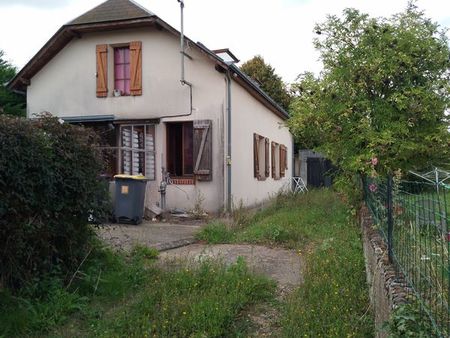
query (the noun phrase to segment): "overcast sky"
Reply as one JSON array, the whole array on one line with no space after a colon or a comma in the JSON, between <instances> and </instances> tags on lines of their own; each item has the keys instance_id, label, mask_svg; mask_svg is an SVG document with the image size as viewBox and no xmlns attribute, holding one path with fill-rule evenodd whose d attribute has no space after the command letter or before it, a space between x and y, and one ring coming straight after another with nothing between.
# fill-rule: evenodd
<instances>
[{"instance_id":1,"label":"overcast sky","mask_svg":"<svg viewBox=\"0 0 450 338\"><path fill-rule=\"evenodd\" d=\"M257 54L262 55L276 70L286 82L293 82L297 75L305 71L321 71L318 56L312 45L314 24L325 20L327 14L340 14L345 7L356 8L373 16L388 16L403 10L407 5L407 0L247 0L185 0L185 32L192 40L201 42L211 49L216 49L228 47L242 62ZM100 0L0 0L0 49L4 50L7 59L19 68L23 67L26 63L61 26L104 1ZM174 27L179 29L179 6L177 0L137 0L138 3L150 10ZM417 5L426 12L427 16L438 22L444 27L450 27L450 0L418 0Z\"/></svg>"}]
</instances>

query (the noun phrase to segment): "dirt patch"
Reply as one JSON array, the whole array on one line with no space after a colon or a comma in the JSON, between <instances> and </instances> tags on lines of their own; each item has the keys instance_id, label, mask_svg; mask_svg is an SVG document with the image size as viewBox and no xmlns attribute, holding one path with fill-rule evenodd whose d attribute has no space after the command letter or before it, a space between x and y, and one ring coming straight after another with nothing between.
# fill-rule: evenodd
<instances>
[{"instance_id":1,"label":"dirt patch","mask_svg":"<svg viewBox=\"0 0 450 338\"><path fill-rule=\"evenodd\" d=\"M203 258L215 258L220 259L229 264L236 262L238 257L243 257L251 270L258 274L262 274L274 279L282 290L291 288L302 282L302 276L301 272L303 265L301 258L295 251L254 245L242 245L224 244L216 245L195 244L168 251L161 253L160 257L162 260L179 258L186 259L200 260Z\"/></svg>"},{"instance_id":2,"label":"dirt patch","mask_svg":"<svg viewBox=\"0 0 450 338\"><path fill-rule=\"evenodd\" d=\"M128 251L138 244L155 248L159 250L166 250L195 242L195 235L201 228L200 223L190 224L181 224L149 222L144 222L139 225L114 224L101 226L97 231L100 238L106 243L116 249Z\"/></svg>"}]
</instances>

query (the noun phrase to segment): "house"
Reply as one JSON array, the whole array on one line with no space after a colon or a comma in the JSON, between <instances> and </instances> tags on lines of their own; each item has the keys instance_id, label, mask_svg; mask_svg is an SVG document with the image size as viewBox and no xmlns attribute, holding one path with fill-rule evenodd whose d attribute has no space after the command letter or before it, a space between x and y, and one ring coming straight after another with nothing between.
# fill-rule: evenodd
<instances>
[{"instance_id":1,"label":"house","mask_svg":"<svg viewBox=\"0 0 450 338\"><path fill-rule=\"evenodd\" d=\"M146 194L146 206L158 204L160 200L160 182L170 176L166 197L167 208L191 209L198 203L205 211L214 212L232 208L236 203L251 207L290 185L292 163L293 137L283 123L289 115L236 66L237 58L227 49L212 51L200 43L195 43L151 12L130 0L108 0L60 28L8 85L11 89L27 93L27 117L47 111L69 123L79 123L96 129L101 136L104 153L110 164L108 171L111 176L118 173L133 174L141 173L149 178Z\"/></svg>"}]
</instances>

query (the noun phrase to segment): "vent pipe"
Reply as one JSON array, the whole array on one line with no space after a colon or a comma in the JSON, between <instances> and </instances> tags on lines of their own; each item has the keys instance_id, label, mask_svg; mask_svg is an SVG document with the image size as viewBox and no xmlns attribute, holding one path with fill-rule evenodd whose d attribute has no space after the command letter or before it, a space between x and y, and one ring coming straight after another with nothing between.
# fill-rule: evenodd
<instances>
[{"instance_id":1,"label":"vent pipe","mask_svg":"<svg viewBox=\"0 0 450 338\"><path fill-rule=\"evenodd\" d=\"M180 36L180 53L181 67L180 82L182 86L189 86L189 113L184 113L173 115L168 115L160 116L159 119L166 118L179 117L183 117L192 115L194 109L193 106L193 84L185 80L185 57L192 59L185 51L184 23L184 0L177 0L180 4L181 19Z\"/></svg>"},{"instance_id":2,"label":"vent pipe","mask_svg":"<svg viewBox=\"0 0 450 338\"><path fill-rule=\"evenodd\" d=\"M180 35L180 47L181 69L181 75L180 82L184 85L192 86L192 84L186 81L185 78L185 59L186 55L185 50L184 23L184 0L177 0L180 4Z\"/></svg>"}]
</instances>

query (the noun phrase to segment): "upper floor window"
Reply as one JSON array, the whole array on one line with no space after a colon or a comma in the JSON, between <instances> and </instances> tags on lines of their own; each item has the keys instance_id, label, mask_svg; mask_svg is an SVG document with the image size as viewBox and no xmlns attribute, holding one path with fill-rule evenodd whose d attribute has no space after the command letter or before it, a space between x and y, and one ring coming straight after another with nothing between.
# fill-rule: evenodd
<instances>
[{"instance_id":1,"label":"upper floor window","mask_svg":"<svg viewBox=\"0 0 450 338\"><path fill-rule=\"evenodd\" d=\"M125 46L127 47L122 47L114 48L114 89L120 92L120 95L130 95L130 50L129 46Z\"/></svg>"},{"instance_id":2,"label":"upper floor window","mask_svg":"<svg viewBox=\"0 0 450 338\"><path fill-rule=\"evenodd\" d=\"M138 96L142 95L142 41L132 41L118 46L104 44L96 46L96 96L100 98L105 98L109 96L120 96L125 95ZM108 74L111 64L113 65L114 72L112 81L112 76ZM110 90L112 84L114 87L114 92ZM113 57L108 56L112 50Z\"/></svg>"}]
</instances>

